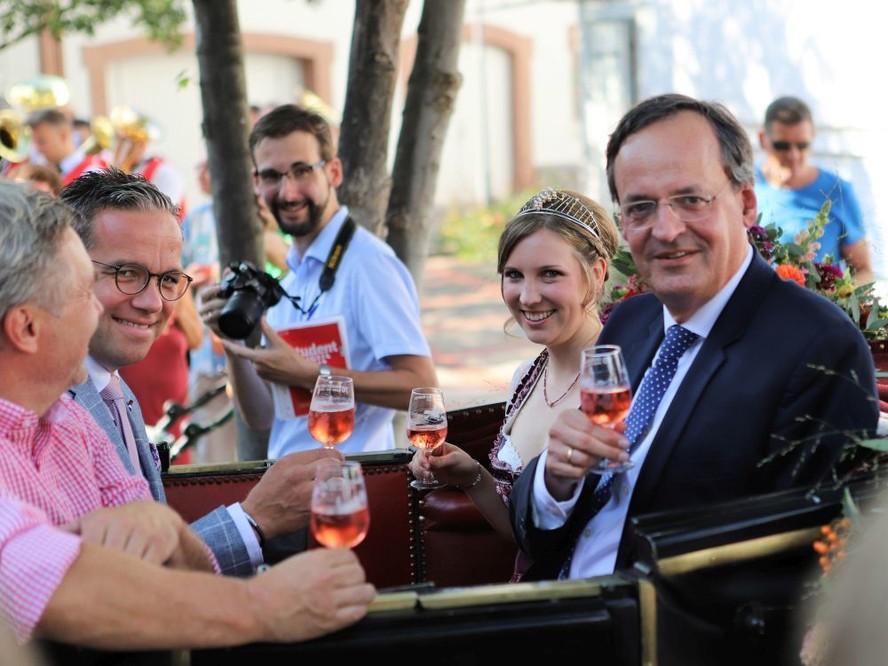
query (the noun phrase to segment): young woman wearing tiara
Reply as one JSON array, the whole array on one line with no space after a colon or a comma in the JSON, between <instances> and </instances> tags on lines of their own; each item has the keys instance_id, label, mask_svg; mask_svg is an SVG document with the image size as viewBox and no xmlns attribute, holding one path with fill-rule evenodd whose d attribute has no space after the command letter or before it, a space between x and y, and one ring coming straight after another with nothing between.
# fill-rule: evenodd
<instances>
[{"instance_id":1,"label":"young woman wearing tiara","mask_svg":"<svg viewBox=\"0 0 888 666\"><path fill-rule=\"evenodd\" d=\"M601 328L598 309L610 261L618 248L619 235L611 216L601 205L576 192L548 188L538 193L507 223L499 240L497 272L501 275L501 294L512 315L505 327L517 323L529 340L544 347L536 358L521 365L514 374L502 426L490 454L492 475L459 447L445 442L437 456L415 455L409 466L419 478L432 472L440 483L463 489L489 523L502 534L512 538L507 504L512 485L527 463L542 451L556 413L565 408L579 408L579 370L582 349L595 343ZM529 562L519 551L513 581L518 581Z\"/></svg>"}]
</instances>

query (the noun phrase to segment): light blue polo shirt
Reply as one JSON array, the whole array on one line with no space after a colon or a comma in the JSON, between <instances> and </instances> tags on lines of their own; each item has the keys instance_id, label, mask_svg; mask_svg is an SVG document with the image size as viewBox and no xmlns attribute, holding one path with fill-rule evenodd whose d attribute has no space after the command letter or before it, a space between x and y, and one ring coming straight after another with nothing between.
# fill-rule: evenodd
<instances>
[{"instance_id":1,"label":"light blue polo shirt","mask_svg":"<svg viewBox=\"0 0 888 666\"><path fill-rule=\"evenodd\" d=\"M833 264L845 266L840 248L860 242L865 236L865 231L860 204L850 183L833 173L821 168L817 179L807 186L799 189L782 189L773 187L764 180L760 169L756 170L755 190L759 211L762 215L760 225L774 224L783 230L780 242L792 242L794 238L819 212L828 197L831 202L828 223L820 240L821 245L814 260L821 263L826 254L832 255Z\"/></svg>"},{"instance_id":2,"label":"light blue polo shirt","mask_svg":"<svg viewBox=\"0 0 888 666\"><path fill-rule=\"evenodd\" d=\"M399 355L432 356L422 330L418 293L410 273L388 244L359 224L337 270L333 287L321 296L310 315L305 315L284 298L267 312L267 319L274 329L283 329L298 322L323 321L335 315L344 316L350 368L360 371L378 371L391 369L384 357ZM320 291L318 282L332 245L347 216L347 208L342 206L309 247L301 262L295 248L291 248L287 258L290 271L280 283L287 294L300 297L300 305L307 310ZM391 421L397 413L393 409L362 403L357 403L355 428L351 437L336 448L345 453L391 449L396 445ZM308 432L306 416L293 419L274 418L269 441L269 457L276 458L295 451L317 448L321 446Z\"/></svg>"}]
</instances>

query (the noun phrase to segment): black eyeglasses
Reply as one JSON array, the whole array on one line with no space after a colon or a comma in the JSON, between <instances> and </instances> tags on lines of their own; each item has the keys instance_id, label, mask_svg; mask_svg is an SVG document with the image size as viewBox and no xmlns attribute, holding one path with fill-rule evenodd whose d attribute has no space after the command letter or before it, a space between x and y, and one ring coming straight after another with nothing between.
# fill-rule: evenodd
<instances>
[{"instance_id":1,"label":"black eyeglasses","mask_svg":"<svg viewBox=\"0 0 888 666\"><path fill-rule=\"evenodd\" d=\"M325 166L326 160L322 159L315 163L311 164L300 162L293 163L287 172L281 172L270 168L255 172L260 183L263 187L270 188L274 188L279 186L284 178L289 175L297 184L303 184L307 182L312 175L315 169Z\"/></svg>"},{"instance_id":2,"label":"black eyeglasses","mask_svg":"<svg viewBox=\"0 0 888 666\"><path fill-rule=\"evenodd\" d=\"M111 265L92 260L96 264L108 269L114 273L116 287L123 293L129 295L135 295L141 293L148 285L152 277L157 279L158 290L162 298L167 301L174 301L182 299L194 278L180 271L170 271L160 274L152 273L141 265L129 263L125 264Z\"/></svg>"},{"instance_id":3,"label":"black eyeglasses","mask_svg":"<svg viewBox=\"0 0 888 666\"><path fill-rule=\"evenodd\" d=\"M810 148L810 142L800 142L778 141L771 141L771 144L774 150L781 152L788 152L794 145L802 153Z\"/></svg>"}]
</instances>

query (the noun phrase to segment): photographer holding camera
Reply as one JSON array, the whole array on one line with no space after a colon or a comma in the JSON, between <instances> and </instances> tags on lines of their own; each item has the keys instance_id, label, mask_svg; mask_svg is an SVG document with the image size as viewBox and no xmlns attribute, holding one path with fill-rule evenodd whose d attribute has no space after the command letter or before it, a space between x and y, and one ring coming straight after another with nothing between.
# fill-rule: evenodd
<instances>
[{"instance_id":1,"label":"photographer holding camera","mask_svg":"<svg viewBox=\"0 0 888 666\"><path fill-rule=\"evenodd\" d=\"M349 217L347 208L339 204L335 190L343 178L342 164L336 155L329 124L319 114L290 104L273 109L256 123L250 135L255 190L265 201L283 231L294 238L287 259L290 271L280 284L286 297L274 304L264 280L239 266L235 275L201 291L203 320L223 338L231 382L239 408L248 426L260 430L270 427L269 457L320 447L308 432L306 416L291 417L275 411L271 384L312 390L319 374L333 372L324 362L304 357L276 332L296 326L313 325L340 318L350 367L335 369L335 373L353 377L357 404L355 431L338 449L346 453L395 448L392 422L396 410L406 410L412 387L438 384L430 351L422 332L417 291L410 274L388 245ZM240 299L249 293L245 300L270 306L262 326L265 346L253 349L238 341L241 329L226 333L218 318L233 309L223 294ZM240 307L234 308L236 316L245 314Z\"/></svg>"}]
</instances>

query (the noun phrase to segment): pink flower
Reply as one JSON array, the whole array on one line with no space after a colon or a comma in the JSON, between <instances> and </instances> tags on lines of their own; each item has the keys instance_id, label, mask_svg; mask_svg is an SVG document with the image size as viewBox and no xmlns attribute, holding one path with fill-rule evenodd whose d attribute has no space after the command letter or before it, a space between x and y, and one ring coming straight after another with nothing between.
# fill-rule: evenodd
<instances>
[{"instance_id":1,"label":"pink flower","mask_svg":"<svg viewBox=\"0 0 888 666\"><path fill-rule=\"evenodd\" d=\"M822 291L831 292L835 290L837 281L842 279L844 275L843 271L837 266L833 264L827 264L817 263L815 266L820 277L819 287Z\"/></svg>"}]
</instances>

